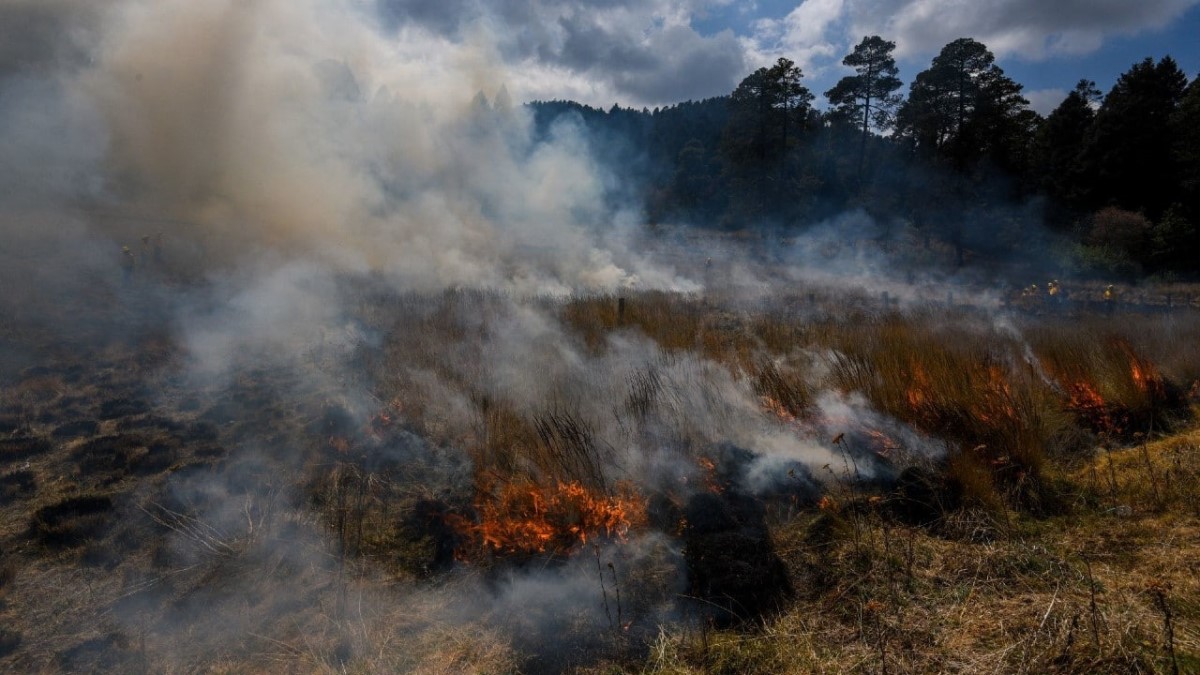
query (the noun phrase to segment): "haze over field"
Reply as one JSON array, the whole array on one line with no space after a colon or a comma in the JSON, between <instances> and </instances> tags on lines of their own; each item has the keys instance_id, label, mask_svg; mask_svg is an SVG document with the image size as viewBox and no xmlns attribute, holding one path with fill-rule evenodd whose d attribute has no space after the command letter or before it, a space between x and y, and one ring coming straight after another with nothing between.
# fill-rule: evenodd
<instances>
[{"instance_id":1,"label":"haze over field","mask_svg":"<svg viewBox=\"0 0 1200 675\"><path fill-rule=\"evenodd\" d=\"M1160 575L1181 586L1104 597L1101 623L1091 562L1040 536L1052 517L1133 515L1163 528L1190 527L1192 420L1200 386L1193 251L1200 238L1200 92L1194 44L1179 42L1179 58L1138 61L1102 94L1086 79L1067 95L1025 90L1013 72L1111 53L1114 38L1152 39L1196 22L1196 0L1065 4L1052 10L1013 0L973 12L941 0L806 0L794 6L697 0L599 3L383 0L0 0L0 669L31 671L646 671L836 670L854 662L919 671L961 667L949 636L971 635L988 617L965 617L962 597L1037 609L966 650L984 670L1143 670L1177 660L1155 631L1178 620L1185 659L1196 625L1186 568L1167 565ZM1119 563L1096 572L1102 586L1131 573Z\"/></svg>"}]
</instances>

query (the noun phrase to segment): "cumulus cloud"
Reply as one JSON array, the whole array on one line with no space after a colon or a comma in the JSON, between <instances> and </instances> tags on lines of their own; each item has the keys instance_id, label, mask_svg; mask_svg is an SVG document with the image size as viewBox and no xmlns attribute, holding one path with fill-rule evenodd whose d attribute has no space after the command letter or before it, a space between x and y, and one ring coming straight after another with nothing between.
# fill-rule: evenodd
<instances>
[{"instance_id":1,"label":"cumulus cloud","mask_svg":"<svg viewBox=\"0 0 1200 675\"><path fill-rule=\"evenodd\" d=\"M1027 91L1022 94L1030 103L1030 108L1042 115L1048 115L1064 101L1068 94L1068 90L1057 88L1052 88Z\"/></svg>"},{"instance_id":2,"label":"cumulus cloud","mask_svg":"<svg viewBox=\"0 0 1200 675\"><path fill-rule=\"evenodd\" d=\"M395 30L416 27L446 39L460 40L484 33L493 39L498 55L519 70L514 88L518 98L573 98L597 105L611 104L654 105L729 93L746 72L746 54L731 30L703 36L692 25L693 19L702 16L709 7L728 3L724 0L612 0L588 4L561 0L486 2L467 0L432 2L425 0L379 0L379 12L387 26Z\"/></svg>"},{"instance_id":3,"label":"cumulus cloud","mask_svg":"<svg viewBox=\"0 0 1200 675\"><path fill-rule=\"evenodd\" d=\"M842 26L846 8L846 0L804 0L782 19L761 19L755 23L752 35L744 42L756 63L772 62L776 56L785 56L795 61L807 75L818 74L827 64L840 60L843 51Z\"/></svg>"},{"instance_id":4,"label":"cumulus cloud","mask_svg":"<svg viewBox=\"0 0 1200 675\"><path fill-rule=\"evenodd\" d=\"M848 5L852 35L879 33L897 41L899 56L918 56L926 54L959 37L970 36L986 44L999 56L1012 55L1035 60L1065 54L1081 54L1097 50L1108 37L1163 27L1196 4L1198 0L1150 0L1134 3L1123 0L1065 0L1058 2L1043 2L1036 0L1003 0L981 3L958 0L856 0Z\"/></svg>"}]
</instances>

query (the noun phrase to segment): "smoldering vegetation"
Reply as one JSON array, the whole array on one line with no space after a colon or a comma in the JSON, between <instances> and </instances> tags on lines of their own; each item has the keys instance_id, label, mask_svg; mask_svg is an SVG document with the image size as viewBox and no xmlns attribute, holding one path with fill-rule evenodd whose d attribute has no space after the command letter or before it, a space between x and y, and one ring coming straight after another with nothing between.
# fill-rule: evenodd
<instances>
[{"instance_id":1,"label":"smoldering vegetation","mask_svg":"<svg viewBox=\"0 0 1200 675\"><path fill-rule=\"evenodd\" d=\"M5 439L6 565L14 571L3 600L21 639L8 658L17 667L130 669L261 668L561 671L605 663L632 666L664 646L663 635L763 630L792 607L839 589L838 565L826 558L840 540L866 551L869 523L974 547L1014 538L1014 517L1054 518L1080 509L1059 468L1086 464L1097 446L1111 449L1187 424L1186 381L1196 366L1172 347L1195 326L1191 315L1139 315L1124 332L1103 315L1047 316L1013 311L1003 320L972 306L856 310L842 304L810 303L807 291L758 311L708 297L652 292L610 296L522 299L494 292L396 293L389 285L359 279L340 281L336 315L303 350L271 350L245 358L174 341L149 362L140 341L121 338L90 354L58 355L16 375L6 387L4 413L16 427ZM70 591L46 599L47 583Z\"/></svg>"},{"instance_id":2,"label":"smoldering vegetation","mask_svg":"<svg viewBox=\"0 0 1200 675\"><path fill-rule=\"evenodd\" d=\"M680 663L680 668L749 670L768 661L722 662L721 640L767 637L801 607L869 602L854 578L898 578L896 551L875 533L907 531L910 581L914 539L977 550L1018 537L1014 519L1060 517L1088 502L1118 501L1118 490L1077 493L1061 475L1120 448L1184 428L1197 392L1196 317L1189 309L1155 306L1162 288L1124 289L1116 302L1091 285L1068 286L1061 298L1030 297L991 280L927 271L870 243L881 223L848 213L799 237L776 235L757 241L641 227L639 214L622 201L622 179L592 159L592 140L568 119L539 130L500 92L506 76L484 34L457 44L416 31L385 40L369 14L320 2L70 2L4 4L2 25L33 21L32 39L6 42L0 77L0 196L0 540L0 664L23 671L564 671ZM891 625L877 612L830 612L830 644L874 647ZM1131 645L1148 631L1139 623L1118 644Z\"/></svg>"}]
</instances>

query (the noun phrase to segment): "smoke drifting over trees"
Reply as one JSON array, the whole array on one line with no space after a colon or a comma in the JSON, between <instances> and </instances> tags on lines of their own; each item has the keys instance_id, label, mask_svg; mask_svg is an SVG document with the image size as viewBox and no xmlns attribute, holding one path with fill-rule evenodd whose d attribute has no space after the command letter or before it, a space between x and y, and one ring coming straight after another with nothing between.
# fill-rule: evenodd
<instances>
[{"instance_id":1,"label":"smoke drifting over trees","mask_svg":"<svg viewBox=\"0 0 1200 675\"><path fill-rule=\"evenodd\" d=\"M988 269L998 261L1022 261L1058 274L1128 278L1151 274L1195 276L1195 265L1163 250L1188 251L1197 245L1198 197L1191 179L1195 143L1188 96L1197 88L1170 58L1134 64L1105 97L1086 79L1045 119L1030 109L1021 84L1008 77L985 45L968 37L950 42L908 86L905 97L890 54L894 44L869 35L843 61L857 71L825 94L830 108L823 112L783 94L790 87L803 87L803 72L764 68L748 75L731 95L642 112L617 107L605 112L562 102L533 104L541 126L572 112L611 149L599 156L623 167L644 167L642 196L652 222L683 221L699 227L751 231L776 228L801 237L813 225L848 210L861 209L880 221L879 242L903 249L905 230L928 248L937 243L951 252L930 262L939 267L964 268L971 259ZM1153 226L1135 247L1096 246L1088 236L1098 211L1111 207L1145 215ZM1031 242L1053 241L1049 251L1034 252Z\"/></svg>"},{"instance_id":2,"label":"smoke drifting over trees","mask_svg":"<svg viewBox=\"0 0 1200 675\"><path fill-rule=\"evenodd\" d=\"M1061 306L1012 299L1013 275L1065 271L1090 275L1194 272L1197 213L1197 88L1168 60L1137 64L1102 101L1086 82L1047 120L1039 119L984 45L968 37L949 43L901 97L889 41L868 36L844 62L857 70L829 92L826 112L787 57L749 73L729 96L645 111L513 100L515 65L540 45L447 21L463 4L305 0L0 0L0 521L0 614L21 627L0 629L0 657L25 670L179 670L278 665L265 643L292 669L465 670L495 657L503 668L551 671L645 654L664 626L757 627L798 597L797 578L818 588L826 561L788 567L775 544L772 518L815 513L812 541L833 541L852 523L857 550L862 517L961 534L949 513L1049 512L1057 502L1042 469L1052 446L1076 452L1098 437L1129 440L1134 422L1167 429L1189 415L1179 381L1200 376L1182 356L1161 373L1142 350L1161 356L1191 327L1166 321L1144 345L1123 334L1080 344L1044 335L1028 340L1019 313ZM603 32L574 15L563 56L590 63ZM625 52L633 90L661 81ZM1096 287L1079 285L1077 306L1114 308ZM489 649L458 649L460 631L480 630ZM1020 246L1031 239L1058 247L1025 257ZM413 25L391 21L405 10L422 15Z\"/></svg>"}]
</instances>

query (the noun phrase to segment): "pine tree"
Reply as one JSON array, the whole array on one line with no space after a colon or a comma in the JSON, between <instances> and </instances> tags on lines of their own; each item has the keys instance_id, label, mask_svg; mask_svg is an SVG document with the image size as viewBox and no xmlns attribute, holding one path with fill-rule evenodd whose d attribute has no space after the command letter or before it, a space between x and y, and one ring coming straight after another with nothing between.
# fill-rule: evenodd
<instances>
[{"instance_id":1,"label":"pine tree","mask_svg":"<svg viewBox=\"0 0 1200 675\"><path fill-rule=\"evenodd\" d=\"M898 69L892 56L895 46L894 42L884 40L878 36L864 37L851 54L844 58L842 64L855 69L856 75L843 77L836 85L825 94L837 113L847 119L861 121L861 131L858 173L861 180L864 169L868 137L872 129L885 132L895 124L895 112L902 98L894 93L902 86L898 76Z\"/></svg>"}]
</instances>

